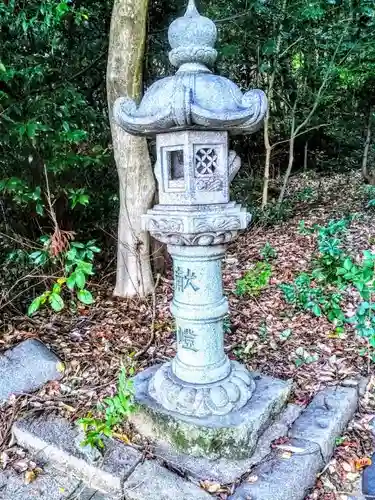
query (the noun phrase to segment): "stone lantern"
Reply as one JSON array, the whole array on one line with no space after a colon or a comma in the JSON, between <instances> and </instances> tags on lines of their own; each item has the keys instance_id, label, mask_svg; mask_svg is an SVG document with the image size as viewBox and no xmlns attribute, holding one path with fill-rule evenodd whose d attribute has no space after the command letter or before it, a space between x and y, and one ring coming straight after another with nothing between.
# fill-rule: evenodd
<instances>
[{"instance_id":1,"label":"stone lantern","mask_svg":"<svg viewBox=\"0 0 375 500\"><path fill-rule=\"evenodd\" d=\"M149 88L139 105L127 97L119 98L114 105L114 117L118 124L129 133L136 135L156 136L157 159L154 171L158 182L159 204L143 216L144 229L150 232L153 237L166 244L173 259L174 271L174 297L171 310L176 322L177 354L173 360L155 369L147 382L147 396L155 407L182 417L213 418L239 411L251 398L255 385L252 375L238 362L230 361L224 351L223 321L228 312L228 301L223 295L221 267L227 243L233 241L240 231L246 229L251 217L239 204L229 201L229 186L241 165L240 157L229 148L229 135L251 134L261 127L267 108L267 100L263 91L255 90L242 94L238 86L226 78L215 75L210 70L218 55L214 47L217 35L215 23L198 13L194 0L190 0L185 15L172 23L169 29L170 61L178 69L175 75L161 79Z\"/></svg>"}]
</instances>

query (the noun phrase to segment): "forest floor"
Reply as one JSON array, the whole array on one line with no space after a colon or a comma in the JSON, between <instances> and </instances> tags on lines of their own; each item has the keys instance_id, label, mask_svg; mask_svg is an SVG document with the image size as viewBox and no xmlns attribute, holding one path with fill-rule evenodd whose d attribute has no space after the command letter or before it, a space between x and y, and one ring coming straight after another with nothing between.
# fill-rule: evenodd
<instances>
[{"instance_id":1,"label":"forest floor","mask_svg":"<svg viewBox=\"0 0 375 500\"><path fill-rule=\"evenodd\" d=\"M311 500L345 500L358 480L361 464L360 459L367 459L373 448L370 425L375 406L374 388L375 384L374 365L369 356L360 355L366 344L365 339L358 337L350 327L339 335L332 324L323 316L317 317L308 312L298 310L286 303L279 285L293 280L298 273L309 270L316 245L316 236L300 234L300 221L304 220L307 227L355 213L360 214L351 223L343 238L347 250L358 256L364 250L375 250L375 223L372 210L366 208L366 195L358 177L341 174L320 180L300 175L291 183L291 191L298 194L293 216L288 220L272 226L255 224L229 248L224 265L224 287L230 303L230 326L226 335L226 350L231 358L241 360L250 369L284 379L294 379L292 402L305 406L322 387L337 384L344 379L360 375L370 377L366 393L362 396L359 410L337 447L334 456L317 481L316 488L307 498ZM120 367L130 356L137 357L152 338L152 345L136 360L136 369L141 370L152 364L165 361L175 354L176 345L169 305L172 298L172 284L170 269L166 276L160 279L154 296L147 299L120 300L112 297L112 284L92 285L97 298L95 305L90 308L81 308L76 315L43 313L31 319L19 315L8 323L0 338L0 351L28 338L38 338L49 346L65 362L66 372L62 383L52 382L35 394L11 398L0 417L0 451L7 453L12 422L23 412L56 412L73 421L95 409L97 402L114 393ZM271 261L272 271L270 282L257 297L236 295L236 283L256 262L262 260L261 252L268 241L278 255ZM348 315L355 308L358 298L353 291L346 294L343 308ZM226 498L225 488L219 498Z\"/></svg>"}]
</instances>

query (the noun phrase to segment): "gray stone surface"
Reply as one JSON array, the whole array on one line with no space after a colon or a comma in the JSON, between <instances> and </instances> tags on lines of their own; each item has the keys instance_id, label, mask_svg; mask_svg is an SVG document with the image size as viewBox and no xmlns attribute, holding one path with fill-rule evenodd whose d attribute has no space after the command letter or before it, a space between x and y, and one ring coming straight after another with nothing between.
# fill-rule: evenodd
<instances>
[{"instance_id":1,"label":"gray stone surface","mask_svg":"<svg viewBox=\"0 0 375 500\"><path fill-rule=\"evenodd\" d=\"M115 497L104 496L94 490L87 488L77 479L72 476L66 475L51 467L46 467L43 471L31 484L25 484L24 478L24 474L19 474L9 469L0 471L0 500L32 500L34 499L43 500L114 500Z\"/></svg>"},{"instance_id":2,"label":"gray stone surface","mask_svg":"<svg viewBox=\"0 0 375 500\"><path fill-rule=\"evenodd\" d=\"M145 461L143 464L139 465L124 484L124 495L126 500L209 500L213 498L202 489L159 465L156 461Z\"/></svg>"},{"instance_id":3,"label":"gray stone surface","mask_svg":"<svg viewBox=\"0 0 375 500\"><path fill-rule=\"evenodd\" d=\"M302 440L292 440L291 444L301 449L301 453L294 453L290 456L288 455L283 458L283 453L280 451L273 452L269 459L265 460L262 464L252 469L250 479L255 482L245 481L237 488L235 492L229 499L234 500L303 500L308 492L308 490L314 486L317 474L322 468L324 464L321 455L319 446L314 443Z\"/></svg>"},{"instance_id":4,"label":"gray stone surface","mask_svg":"<svg viewBox=\"0 0 375 500\"><path fill-rule=\"evenodd\" d=\"M353 416L357 408L358 402L358 388L344 387L339 386L335 388L329 387L318 393L299 418L294 423L289 433L290 437L308 440L316 443L320 446L323 457L325 461L329 461L335 446L335 439L341 435L346 426Z\"/></svg>"},{"instance_id":5,"label":"gray stone surface","mask_svg":"<svg viewBox=\"0 0 375 500\"><path fill-rule=\"evenodd\" d=\"M148 395L148 384L150 379L159 367L155 366L137 375L134 379L136 395L136 399L140 406L139 410L131 416L131 420L141 434L158 443L168 443L178 451L194 456L204 456L212 459L223 458L248 458L253 452L259 437L273 418L280 413L289 396L291 388L291 382L278 380L267 376L255 376L256 387L251 399L241 410L222 416L212 416L204 418L194 418L167 411Z\"/></svg>"},{"instance_id":6,"label":"gray stone surface","mask_svg":"<svg viewBox=\"0 0 375 500\"><path fill-rule=\"evenodd\" d=\"M265 431L260 437L253 455L249 458L245 459L232 460L223 458L215 460L211 460L204 457L194 457L178 452L170 446L166 445L165 443L157 445L152 450L157 458L163 460L170 467L172 467L195 479L204 480L209 480L227 484L234 482L256 464L262 461L271 451L271 446L272 442L282 436L286 436L290 427L296 418L300 415L302 409L299 405L289 404L285 409Z\"/></svg>"},{"instance_id":7,"label":"gray stone surface","mask_svg":"<svg viewBox=\"0 0 375 500\"><path fill-rule=\"evenodd\" d=\"M362 479L362 490L365 496L371 496L375 498L375 454L371 457L372 463L372 464L364 469Z\"/></svg>"},{"instance_id":8,"label":"gray stone surface","mask_svg":"<svg viewBox=\"0 0 375 500\"><path fill-rule=\"evenodd\" d=\"M35 339L29 339L6 351L0 357L0 404L8 399L10 395L14 394L27 393L35 391L49 381L62 379L63 373L63 365L57 356L53 353L42 343Z\"/></svg>"},{"instance_id":9,"label":"gray stone surface","mask_svg":"<svg viewBox=\"0 0 375 500\"><path fill-rule=\"evenodd\" d=\"M13 427L13 433L18 444L36 453L39 458L51 463L55 467L69 474L73 473L91 487L100 491L118 494L122 492L122 481L129 476L143 456L137 451L119 442L108 440L102 458L93 457L77 444L78 429L62 418L39 418L22 420L15 423Z\"/></svg>"}]
</instances>

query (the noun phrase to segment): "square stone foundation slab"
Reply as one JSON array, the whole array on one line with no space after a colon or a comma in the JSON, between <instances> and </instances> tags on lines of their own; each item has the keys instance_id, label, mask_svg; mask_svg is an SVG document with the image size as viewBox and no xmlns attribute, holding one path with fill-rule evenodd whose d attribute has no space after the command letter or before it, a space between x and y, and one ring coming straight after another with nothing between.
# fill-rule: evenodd
<instances>
[{"instance_id":1,"label":"square stone foundation slab","mask_svg":"<svg viewBox=\"0 0 375 500\"><path fill-rule=\"evenodd\" d=\"M136 400L139 406L138 411L131 417L131 421L140 433L155 443L167 444L177 451L196 457L242 459L250 457L254 451L259 437L270 423L280 412L288 400L291 389L291 381L284 381L261 375L254 375L256 388L250 401L239 411L231 413L225 416L215 416L200 418L185 416L166 410L149 396L148 389L149 381L159 366L154 366L137 375L134 379Z\"/></svg>"}]
</instances>

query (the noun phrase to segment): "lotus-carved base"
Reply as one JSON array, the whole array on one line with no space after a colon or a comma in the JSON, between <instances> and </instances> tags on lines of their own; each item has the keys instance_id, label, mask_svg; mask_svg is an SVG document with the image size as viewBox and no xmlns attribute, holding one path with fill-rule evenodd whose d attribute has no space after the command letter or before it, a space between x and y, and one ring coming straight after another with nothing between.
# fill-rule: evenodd
<instances>
[{"instance_id":1,"label":"lotus-carved base","mask_svg":"<svg viewBox=\"0 0 375 500\"><path fill-rule=\"evenodd\" d=\"M161 366L150 381L149 386L149 395L167 410L189 416L200 417L204 417L225 415L238 410L245 406L251 397L255 389L255 383L251 375L245 367L236 361L231 361L231 373L224 379L218 382L211 384L193 384L185 383L173 374L171 363L167 363Z\"/></svg>"}]
</instances>

